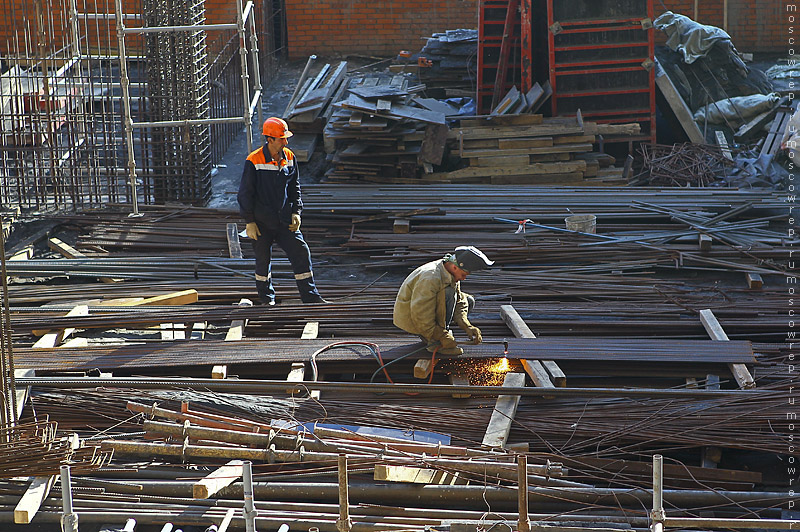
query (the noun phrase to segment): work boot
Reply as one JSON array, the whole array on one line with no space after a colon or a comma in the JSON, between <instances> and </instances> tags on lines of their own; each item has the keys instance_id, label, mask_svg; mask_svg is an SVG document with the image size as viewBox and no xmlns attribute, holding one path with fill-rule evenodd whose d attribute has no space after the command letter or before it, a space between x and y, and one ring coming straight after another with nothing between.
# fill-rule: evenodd
<instances>
[{"instance_id":1,"label":"work boot","mask_svg":"<svg viewBox=\"0 0 800 532\"><path fill-rule=\"evenodd\" d=\"M313 294L308 294L302 297L302 302L305 304L316 304L329 303L329 301L325 300L322 296L317 293L311 293Z\"/></svg>"},{"instance_id":2,"label":"work boot","mask_svg":"<svg viewBox=\"0 0 800 532\"><path fill-rule=\"evenodd\" d=\"M257 292L259 297L260 304L267 306L275 306L275 292L270 279L267 281L256 281Z\"/></svg>"}]
</instances>

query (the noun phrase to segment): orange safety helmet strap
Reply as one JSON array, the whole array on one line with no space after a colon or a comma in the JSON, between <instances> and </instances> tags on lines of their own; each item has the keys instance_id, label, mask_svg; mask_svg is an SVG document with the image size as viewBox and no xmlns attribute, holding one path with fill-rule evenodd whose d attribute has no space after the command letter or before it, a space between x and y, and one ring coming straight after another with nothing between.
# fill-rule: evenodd
<instances>
[{"instance_id":1,"label":"orange safety helmet strap","mask_svg":"<svg viewBox=\"0 0 800 532\"><path fill-rule=\"evenodd\" d=\"M279 138L286 138L290 137L294 134L289 131L287 123L283 119L276 117L270 117L263 123L263 135L265 136Z\"/></svg>"}]
</instances>

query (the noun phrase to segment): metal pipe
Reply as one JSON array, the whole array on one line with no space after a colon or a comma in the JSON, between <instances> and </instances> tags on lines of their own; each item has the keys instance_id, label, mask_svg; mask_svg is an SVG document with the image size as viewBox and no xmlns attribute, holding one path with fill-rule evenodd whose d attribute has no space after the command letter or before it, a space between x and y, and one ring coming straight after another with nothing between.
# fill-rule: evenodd
<instances>
[{"instance_id":1,"label":"metal pipe","mask_svg":"<svg viewBox=\"0 0 800 532\"><path fill-rule=\"evenodd\" d=\"M197 119L192 119L165 121L145 122L134 122L131 124L133 128L150 128L173 127L185 127L197 125L235 123L240 123L247 119L238 116L236 117L228 117Z\"/></svg>"},{"instance_id":2,"label":"metal pipe","mask_svg":"<svg viewBox=\"0 0 800 532\"><path fill-rule=\"evenodd\" d=\"M246 460L243 465L243 481L244 515L246 526L246 532L256 532L255 520L257 515L254 505L252 471L252 462Z\"/></svg>"},{"instance_id":3,"label":"metal pipe","mask_svg":"<svg viewBox=\"0 0 800 532\"><path fill-rule=\"evenodd\" d=\"M531 526L528 514L528 486L527 463L527 455L521 454L518 458L518 510L519 515L518 522L518 532L530 532Z\"/></svg>"},{"instance_id":4,"label":"metal pipe","mask_svg":"<svg viewBox=\"0 0 800 532\"><path fill-rule=\"evenodd\" d=\"M237 25L234 23L219 23L217 24L183 25L173 26L144 27L130 28L125 28L124 33L129 34L140 34L165 32L163 33L174 32L205 31L219 30L236 29Z\"/></svg>"},{"instance_id":5,"label":"metal pipe","mask_svg":"<svg viewBox=\"0 0 800 532\"><path fill-rule=\"evenodd\" d=\"M664 526L686 528L710 529L715 528L747 529L782 530L796 530L800 525L800 520L766 519L739 519L735 518L731 519L717 518L676 518L664 517Z\"/></svg>"},{"instance_id":6,"label":"metal pipe","mask_svg":"<svg viewBox=\"0 0 800 532\"><path fill-rule=\"evenodd\" d=\"M94 388L101 387L147 389L191 389L207 391L231 392L262 395L265 391L286 393L289 385L298 390L346 391L353 393L406 393L411 392L428 395L449 395L456 393L491 396L507 395L536 396L552 395L560 396L663 397L702 398L733 397L742 398L755 395L760 397L779 396L779 392L760 390L655 389L645 388L638 389L616 388L551 388L479 386L464 385L356 383L342 382L302 381L289 383L285 381L244 379L240 380L231 380L188 378L124 378L112 379L88 377L21 377L16 379L17 386L43 386L57 388Z\"/></svg>"},{"instance_id":7,"label":"metal pipe","mask_svg":"<svg viewBox=\"0 0 800 532\"><path fill-rule=\"evenodd\" d=\"M246 32L244 16L244 9L242 0L236 0L237 20L235 24L238 36L239 44L239 50L241 69L242 90L243 102L243 119L245 124L247 148L247 154L252 151L253 138L252 123L252 114L250 111L250 92L247 53L248 53L247 47ZM258 71L254 75L259 76Z\"/></svg>"},{"instance_id":8,"label":"metal pipe","mask_svg":"<svg viewBox=\"0 0 800 532\"><path fill-rule=\"evenodd\" d=\"M281 116L285 117L289 109L293 104L308 74L309 68L317 58L315 54L310 55L298 81L295 89L288 103L286 108Z\"/></svg>"},{"instance_id":9,"label":"metal pipe","mask_svg":"<svg viewBox=\"0 0 800 532\"><path fill-rule=\"evenodd\" d=\"M663 532L665 515L663 507L663 459L662 455L655 454L652 459L653 465L653 491L652 498L653 508L651 514L652 523L651 532Z\"/></svg>"},{"instance_id":10,"label":"metal pipe","mask_svg":"<svg viewBox=\"0 0 800 532\"><path fill-rule=\"evenodd\" d=\"M62 501L62 511L61 524L63 532L78 532L78 515L74 512L72 496L72 490L69 466L63 465L60 470Z\"/></svg>"},{"instance_id":11,"label":"metal pipe","mask_svg":"<svg viewBox=\"0 0 800 532\"><path fill-rule=\"evenodd\" d=\"M138 206L135 153L133 143L133 120L131 114L129 82L125 43L125 28L123 20L122 5L121 0L115 0L116 25L118 41L118 54L120 74L120 81L122 92L122 100L123 114L122 118L125 134L126 146L128 158L128 168L131 191L131 196L133 209L132 216L140 216Z\"/></svg>"},{"instance_id":12,"label":"metal pipe","mask_svg":"<svg viewBox=\"0 0 800 532\"><path fill-rule=\"evenodd\" d=\"M350 532L352 525L349 514L349 494L347 464L347 454L339 454L338 459L338 485L339 507L339 515L336 524L338 532Z\"/></svg>"}]
</instances>

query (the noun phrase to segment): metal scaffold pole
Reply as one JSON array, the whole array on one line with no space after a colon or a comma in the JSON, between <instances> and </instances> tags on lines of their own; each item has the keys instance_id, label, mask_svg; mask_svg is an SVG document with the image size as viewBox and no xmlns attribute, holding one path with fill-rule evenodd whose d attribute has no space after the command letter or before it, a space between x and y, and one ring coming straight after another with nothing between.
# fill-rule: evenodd
<instances>
[{"instance_id":1,"label":"metal scaffold pole","mask_svg":"<svg viewBox=\"0 0 800 532\"><path fill-rule=\"evenodd\" d=\"M121 0L115 0L115 7L116 23L118 42L118 49L120 68L120 80L122 95L123 116L122 118L125 135L128 160L127 164L129 174L131 193L131 198L133 209L132 216L139 216L136 174L136 166L134 149L133 144L133 121L131 116L129 78L127 68L127 57L125 47L125 29L123 21L122 5Z\"/></svg>"}]
</instances>

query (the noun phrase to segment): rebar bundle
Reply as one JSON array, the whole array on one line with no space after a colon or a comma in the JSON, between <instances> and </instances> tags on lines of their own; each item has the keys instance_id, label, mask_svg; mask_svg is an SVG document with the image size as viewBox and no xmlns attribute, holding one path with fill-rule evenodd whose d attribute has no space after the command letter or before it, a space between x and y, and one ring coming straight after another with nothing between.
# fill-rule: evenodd
<instances>
[{"instance_id":1,"label":"rebar bundle","mask_svg":"<svg viewBox=\"0 0 800 532\"><path fill-rule=\"evenodd\" d=\"M705 187L725 177L726 168L731 168L735 166L734 162L724 156L721 147L688 143L669 145L649 144L641 143L639 149L643 157L643 168L649 172L649 185L661 185Z\"/></svg>"},{"instance_id":2,"label":"rebar bundle","mask_svg":"<svg viewBox=\"0 0 800 532\"><path fill-rule=\"evenodd\" d=\"M148 106L145 114L150 122L206 119L210 117L210 85L205 30L153 33L145 35ZM204 206L211 195L211 149L210 128L208 124L179 127L153 127L142 148L143 152L153 154L147 165L155 203L173 201ZM145 25L149 27L182 26L201 25L205 19L204 0L187 0L179 2L170 2L158 0L144 0L143 5Z\"/></svg>"},{"instance_id":3,"label":"rebar bundle","mask_svg":"<svg viewBox=\"0 0 800 532\"><path fill-rule=\"evenodd\" d=\"M74 471L83 472L105 466L111 460L111 453L91 445L80 446L77 441L73 441L66 437L57 436L57 424L49 421L37 421L1 429L0 446L0 478L11 478L21 476L34 476L57 475L62 465L69 464Z\"/></svg>"}]
</instances>

